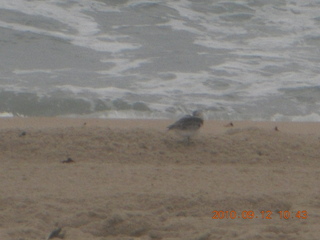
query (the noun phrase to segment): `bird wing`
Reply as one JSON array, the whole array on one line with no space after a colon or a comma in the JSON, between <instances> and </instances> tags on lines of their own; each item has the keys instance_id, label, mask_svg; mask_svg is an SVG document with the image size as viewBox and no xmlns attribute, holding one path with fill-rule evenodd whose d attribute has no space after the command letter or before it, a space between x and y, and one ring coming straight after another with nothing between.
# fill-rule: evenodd
<instances>
[{"instance_id":1,"label":"bird wing","mask_svg":"<svg viewBox=\"0 0 320 240\"><path fill-rule=\"evenodd\" d=\"M176 122L169 126L168 127L169 130L175 129L184 130L194 130L198 129L203 125L203 121L201 118L195 117L188 115L187 115Z\"/></svg>"}]
</instances>

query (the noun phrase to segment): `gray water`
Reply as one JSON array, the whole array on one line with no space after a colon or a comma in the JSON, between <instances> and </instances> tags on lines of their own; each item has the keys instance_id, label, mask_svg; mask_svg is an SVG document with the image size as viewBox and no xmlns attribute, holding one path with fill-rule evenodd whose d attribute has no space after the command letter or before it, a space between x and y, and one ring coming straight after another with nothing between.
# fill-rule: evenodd
<instances>
[{"instance_id":1,"label":"gray water","mask_svg":"<svg viewBox=\"0 0 320 240\"><path fill-rule=\"evenodd\" d=\"M195 109L204 109L207 118L229 120L320 121L320 81L319 76L320 48L320 1L282 0L211 1L207 0L153 1L101 0L52 0L48 1L32 0L0 0L0 116L51 116L115 118L170 118L190 112Z\"/></svg>"}]
</instances>

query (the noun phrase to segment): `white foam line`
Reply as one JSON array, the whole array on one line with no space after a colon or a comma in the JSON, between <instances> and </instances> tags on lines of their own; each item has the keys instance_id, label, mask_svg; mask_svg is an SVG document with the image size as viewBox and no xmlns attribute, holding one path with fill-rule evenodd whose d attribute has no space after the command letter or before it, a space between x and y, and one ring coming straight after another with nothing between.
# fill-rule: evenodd
<instances>
[{"instance_id":1,"label":"white foam line","mask_svg":"<svg viewBox=\"0 0 320 240\"><path fill-rule=\"evenodd\" d=\"M126 89L122 89L114 87L99 88L87 87L81 87L69 85L59 85L55 87L52 92L53 92L56 90L64 91L65 92L69 92L76 95L87 94L89 93L90 94L96 95L102 97L109 97L122 96L127 93L130 92Z\"/></svg>"},{"instance_id":2,"label":"white foam line","mask_svg":"<svg viewBox=\"0 0 320 240\"><path fill-rule=\"evenodd\" d=\"M172 28L174 30L181 30L189 32L194 34L201 35L204 33L195 28L187 26L187 22L180 20L171 18L167 23L163 24L159 24L156 26L168 26Z\"/></svg>"},{"instance_id":3,"label":"white foam line","mask_svg":"<svg viewBox=\"0 0 320 240\"><path fill-rule=\"evenodd\" d=\"M179 14L182 17L184 17L190 20L196 21L197 20L203 16L202 14L199 14L195 11L191 10L190 4L191 5L189 1L180 0L178 1L174 1L168 2L169 7L171 4L172 6L171 8L175 9Z\"/></svg>"},{"instance_id":4,"label":"white foam line","mask_svg":"<svg viewBox=\"0 0 320 240\"><path fill-rule=\"evenodd\" d=\"M9 1L11 0L1 0L1 8L10 10L17 11L30 15L36 15L41 16L47 18L51 18L69 26L70 27L77 30L80 35L91 35L95 34L99 32L98 24L95 22L93 18L79 12L82 8L80 9L76 7L64 9L48 2L33 1L33 2L21 0Z\"/></svg>"},{"instance_id":5,"label":"white foam line","mask_svg":"<svg viewBox=\"0 0 320 240\"><path fill-rule=\"evenodd\" d=\"M107 42L98 40L99 36L95 37L89 36L77 36L55 31L49 31L29 26L22 25L18 24L7 23L0 20L0 27L14 30L19 31L27 32L31 32L36 34L49 36L59 38L70 42L78 46L86 47L98 51L115 53L130 49L136 49L140 47L140 45L130 43L114 42Z\"/></svg>"},{"instance_id":6,"label":"white foam line","mask_svg":"<svg viewBox=\"0 0 320 240\"><path fill-rule=\"evenodd\" d=\"M14 113L5 112L0 112L0 118L7 118L15 116L12 114Z\"/></svg>"},{"instance_id":7,"label":"white foam line","mask_svg":"<svg viewBox=\"0 0 320 240\"><path fill-rule=\"evenodd\" d=\"M28 74L41 73L45 73L49 74L53 73L53 70L49 69L34 69L24 70L16 69L12 72L15 74L19 75Z\"/></svg>"},{"instance_id":8,"label":"white foam line","mask_svg":"<svg viewBox=\"0 0 320 240\"><path fill-rule=\"evenodd\" d=\"M45 29L41 29L34 27L0 21L0 27L20 31L28 32L55 37L69 41L78 46L90 48L97 51L114 53L129 49L136 49L140 47L140 45L127 42L119 42L116 40L109 40L103 35L99 35L100 31L98 23L91 17L82 13L83 10L90 10L86 1L81 1L71 7L64 9L55 5L58 1L45 1L41 2L37 1L32 2L23 0L17 0L13 1L9 0L1 0L1 9L4 9L21 12L30 15L38 15L47 18L51 18L64 24L77 31L77 34L73 35L56 31L49 31ZM94 1L90 3L99 3ZM123 38L123 35L118 37Z\"/></svg>"},{"instance_id":9,"label":"white foam line","mask_svg":"<svg viewBox=\"0 0 320 240\"><path fill-rule=\"evenodd\" d=\"M97 73L104 75L104 74L116 76L121 76L125 75L126 71L127 71L138 68L142 65L149 62L149 60L145 59L137 59L133 60L129 59L115 59L111 61L106 60L102 60L103 63L107 63L116 64L115 66L108 70L104 71L97 71Z\"/></svg>"},{"instance_id":10,"label":"white foam line","mask_svg":"<svg viewBox=\"0 0 320 240\"><path fill-rule=\"evenodd\" d=\"M38 34L51 36L64 39L67 40L71 40L72 38L72 36L64 33L53 31L49 31L37 28L31 26L27 26L19 24L8 23L6 22L0 21L0 27L14 30L19 31L28 32L32 32Z\"/></svg>"},{"instance_id":11,"label":"white foam line","mask_svg":"<svg viewBox=\"0 0 320 240\"><path fill-rule=\"evenodd\" d=\"M271 121L284 121L301 122L319 122L320 120L320 115L317 113L312 113L308 115L302 116L287 116L282 114L276 113L278 114L274 114L271 118Z\"/></svg>"}]
</instances>

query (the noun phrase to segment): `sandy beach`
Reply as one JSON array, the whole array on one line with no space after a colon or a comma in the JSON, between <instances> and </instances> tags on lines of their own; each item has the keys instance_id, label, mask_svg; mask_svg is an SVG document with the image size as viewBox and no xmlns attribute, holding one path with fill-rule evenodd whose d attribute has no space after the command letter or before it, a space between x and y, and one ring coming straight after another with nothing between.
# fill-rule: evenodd
<instances>
[{"instance_id":1,"label":"sandy beach","mask_svg":"<svg viewBox=\"0 0 320 240\"><path fill-rule=\"evenodd\" d=\"M53 230L61 228L61 232L51 239L81 240L178 239L203 240L212 239L260 239L297 239L318 240L320 235L320 163L319 159L320 123L252 122L248 121L234 122L232 126L222 121L206 121L204 126L190 144L185 144L178 135L166 131L166 126L175 120L121 120L54 118L2 118L0 122L0 240L45 240Z\"/></svg>"}]
</instances>

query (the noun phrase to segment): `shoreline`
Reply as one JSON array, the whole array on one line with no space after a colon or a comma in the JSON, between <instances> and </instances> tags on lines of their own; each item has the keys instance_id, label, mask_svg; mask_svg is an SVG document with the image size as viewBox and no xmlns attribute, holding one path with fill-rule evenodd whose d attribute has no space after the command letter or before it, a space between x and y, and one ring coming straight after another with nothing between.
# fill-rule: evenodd
<instances>
[{"instance_id":1,"label":"shoreline","mask_svg":"<svg viewBox=\"0 0 320 240\"><path fill-rule=\"evenodd\" d=\"M13 129L11 128L27 129L32 128L37 129L54 128L94 126L99 127L106 127L114 129L121 129L140 128L145 129L166 130L166 127L178 119L109 119L87 118L74 118L52 117L25 117L27 118L16 117L12 118L0 118L0 129ZM229 125L231 121L205 120L204 126L202 127L200 131L205 134L209 133L220 134L225 132L230 129L258 128L266 130L275 130L275 126L281 132L286 133L320 135L320 123L316 122L283 122L261 121L252 121L248 120L242 121L232 121L233 125L231 128Z\"/></svg>"}]
</instances>

